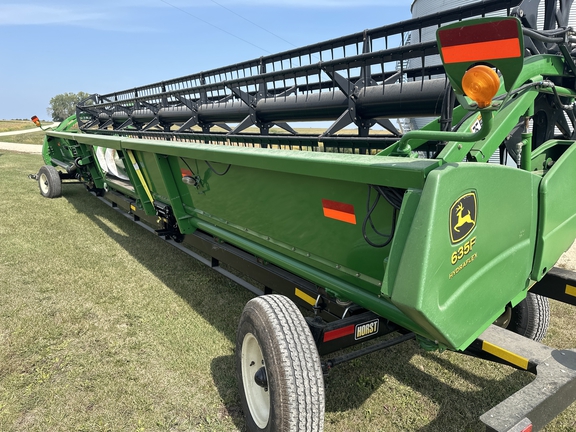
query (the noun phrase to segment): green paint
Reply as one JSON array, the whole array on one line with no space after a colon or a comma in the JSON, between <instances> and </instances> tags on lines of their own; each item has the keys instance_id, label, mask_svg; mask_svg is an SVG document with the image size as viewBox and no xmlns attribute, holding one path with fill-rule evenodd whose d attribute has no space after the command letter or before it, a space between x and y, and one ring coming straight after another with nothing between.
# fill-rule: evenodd
<instances>
[{"instance_id":1,"label":"green paint","mask_svg":"<svg viewBox=\"0 0 576 432\"><path fill-rule=\"evenodd\" d=\"M533 115L537 95L552 91L537 84L545 77L563 77L568 73L562 57L544 55L495 63L506 79L491 107L476 112L461 93L462 106L455 108L452 117L457 131L442 132L436 119L422 130L407 133L398 142L376 155L289 151L221 145L126 138L117 136L69 132L69 125L47 133L44 149L46 163L54 158L71 164L79 156L81 176L101 188L106 180L94 156L94 146L117 149L135 191L130 194L149 215L156 214L155 204L170 205L182 234L202 230L316 284L341 299L350 300L418 334L423 345L463 350L500 315L506 306L521 301L534 280L540 279L576 237L576 206L565 200L576 188L576 148L572 141L549 141L534 149L530 132L523 131L522 170L486 163L524 117ZM383 241L365 219L373 200L367 200L371 184L405 190L392 242L381 249L367 244L364 235L377 244ZM372 213L373 224L380 233L392 233L394 208L383 198ZM445 147L435 159L417 159L412 151L432 145L441 140ZM446 67L458 94L460 77L469 65L459 64ZM344 218L324 210L323 200L336 201L348 209ZM142 182L126 156L131 150L144 177ZM557 92L571 99L576 92L560 86ZM309 136L304 140L309 147L320 148L321 138L312 143ZM125 195L128 190L109 181L109 187ZM143 185L150 187L152 203ZM261 137L263 144L274 137ZM248 138L233 137L236 143ZM474 19L466 24L486 22ZM222 145L230 139L222 136Z\"/></svg>"}]
</instances>

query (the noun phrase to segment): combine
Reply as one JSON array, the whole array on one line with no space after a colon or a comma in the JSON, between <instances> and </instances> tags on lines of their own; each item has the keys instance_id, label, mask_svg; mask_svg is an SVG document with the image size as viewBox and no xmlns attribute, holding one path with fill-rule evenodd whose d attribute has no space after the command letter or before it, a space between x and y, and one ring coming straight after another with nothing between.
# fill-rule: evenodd
<instances>
[{"instance_id":1,"label":"combine","mask_svg":"<svg viewBox=\"0 0 576 432\"><path fill-rule=\"evenodd\" d=\"M576 36L568 24L572 0L487 0L202 73L108 94L95 94L78 104L76 114L46 136L43 151L44 164L36 175L41 194L49 198L61 196L66 181L83 182L89 191L150 230L257 294L245 307L238 326L236 352L238 387L249 431L322 431L324 414L324 374L342 362L413 339L425 350L450 350L536 373L534 381L480 417L488 431L538 431L576 399L576 350L556 350L540 343L549 323L548 297L576 305L576 277L553 266L576 238L576 65L573 56ZM432 117L423 129L406 130L393 119ZM293 124L316 121L329 125L322 134L305 134ZM401 43L432 28L436 40ZM236 268L249 277L250 284L226 269ZM355 346L344 355L336 351Z\"/></svg>"}]
</instances>

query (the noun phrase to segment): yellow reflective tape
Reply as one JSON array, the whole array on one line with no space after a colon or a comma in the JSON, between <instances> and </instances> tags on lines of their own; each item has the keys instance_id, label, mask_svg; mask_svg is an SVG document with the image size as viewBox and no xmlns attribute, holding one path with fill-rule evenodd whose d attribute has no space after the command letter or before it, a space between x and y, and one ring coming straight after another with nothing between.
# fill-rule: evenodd
<instances>
[{"instance_id":1,"label":"yellow reflective tape","mask_svg":"<svg viewBox=\"0 0 576 432\"><path fill-rule=\"evenodd\" d=\"M299 289L297 288L295 288L295 295L311 305L315 305L316 303L316 299Z\"/></svg>"},{"instance_id":2,"label":"yellow reflective tape","mask_svg":"<svg viewBox=\"0 0 576 432\"><path fill-rule=\"evenodd\" d=\"M154 204L154 200L150 191L146 183L142 173L137 163L133 154L132 150L126 150L126 151L139 179L152 205Z\"/></svg>"},{"instance_id":3,"label":"yellow reflective tape","mask_svg":"<svg viewBox=\"0 0 576 432\"><path fill-rule=\"evenodd\" d=\"M483 340L482 350L504 360L521 368L526 370L528 369L529 361L528 359L518 355L505 349Z\"/></svg>"},{"instance_id":4,"label":"yellow reflective tape","mask_svg":"<svg viewBox=\"0 0 576 432\"><path fill-rule=\"evenodd\" d=\"M576 287L570 285L566 285L565 293L568 295L576 297Z\"/></svg>"}]
</instances>

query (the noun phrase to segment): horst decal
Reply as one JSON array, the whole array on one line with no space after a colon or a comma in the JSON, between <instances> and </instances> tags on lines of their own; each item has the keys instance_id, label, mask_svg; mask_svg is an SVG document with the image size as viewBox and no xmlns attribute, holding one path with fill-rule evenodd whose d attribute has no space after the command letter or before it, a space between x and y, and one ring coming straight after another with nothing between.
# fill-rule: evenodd
<instances>
[{"instance_id":1,"label":"horst decal","mask_svg":"<svg viewBox=\"0 0 576 432\"><path fill-rule=\"evenodd\" d=\"M324 216L333 219L341 221L352 224L356 225L356 218L354 209L353 205L340 202L322 199L322 204Z\"/></svg>"},{"instance_id":2,"label":"horst decal","mask_svg":"<svg viewBox=\"0 0 576 432\"><path fill-rule=\"evenodd\" d=\"M463 195L454 202L450 208L449 221L449 226L450 236L452 244L458 243L467 237L475 226L476 225L477 211L476 192L470 192Z\"/></svg>"},{"instance_id":3,"label":"horst decal","mask_svg":"<svg viewBox=\"0 0 576 432\"><path fill-rule=\"evenodd\" d=\"M379 329L379 321L380 320L376 319L369 322L367 322L356 325L355 332L355 339L358 340L369 336L378 333Z\"/></svg>"}]
</instances>

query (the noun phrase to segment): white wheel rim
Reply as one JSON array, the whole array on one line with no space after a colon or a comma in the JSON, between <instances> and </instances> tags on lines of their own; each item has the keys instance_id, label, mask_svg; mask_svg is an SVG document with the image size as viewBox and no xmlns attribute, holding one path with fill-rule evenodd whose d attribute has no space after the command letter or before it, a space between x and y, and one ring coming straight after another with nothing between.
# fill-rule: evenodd
<instances>
[{"instance_id":1,"label":"white wheel rim","mask_svg":"<svg viewBox=\"0 0 576 432\"><path fill-rule=\"evenodd\" d=\"M262 429L268 424L270 413L270 395L268 391L256 384L254 377L256 373L261 367L265 365L261 349L257 340L253 334L247 333L244 337L242 345L241 361L242 377L244 390L249 410L252 417L257 426Z\"/></svg>"},{"instance_id":2,"label":"white wheel rim","mask_svg":"<svg viewBox=\"0 0 576 432\"><path fill-rule=\"evenodd\" d=\"M42 173L40 176L39 183L40 188L43 193L46 194L49 192L48 179L46 175L47 174Z\"/></svg>"}]
</instances>

